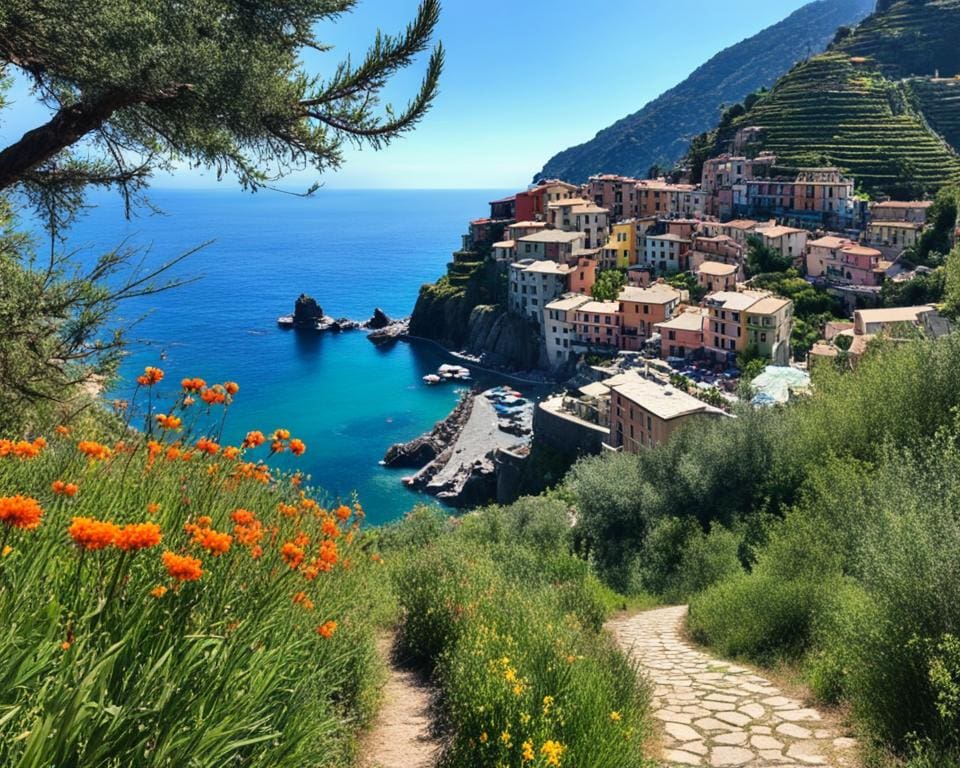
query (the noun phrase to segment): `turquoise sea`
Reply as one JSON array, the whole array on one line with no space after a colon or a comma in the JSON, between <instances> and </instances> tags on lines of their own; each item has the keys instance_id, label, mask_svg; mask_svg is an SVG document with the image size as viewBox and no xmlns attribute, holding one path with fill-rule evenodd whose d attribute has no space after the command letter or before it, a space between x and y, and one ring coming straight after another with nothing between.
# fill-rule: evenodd
<instances>
[{"instance_id":1,"label":"turquoise sea","mask_svg":"<svg viewBox=\"0 0 960 768\"><path fill-rule=\"evenodd\" d=\"M177 276L200 278L176 290L126 305L123 323L140 322L128 333L132 342L116 397L130 394L130 383L145 365L159 365L167 372L158 395L174 398L182 377L202 376L209 382L236 380L242 387L228 418L226 437L237 441L247 430L285 427L306 441L309 450L301 459L287 461L311 474L314 483L336 498L357 492L373 524L397 518L424 499L399 484L404 472L386 470L377 464L388 446L423 433L450 411L458 395L453 385L430 388L420 380L448 358L433 345L400 343L387 350L378 349L360 332L322 335L279 330L275 318L292 312L294 300L303 291L317 298L328 315L364 320L379 306L392 316L405 316L411 312L420 285L441 275L470 219L484 215L487 201L503 195L501 191L320 191L309 199L277 193L247 194L226 188L214 191L153 190L149 199L163 214L143 212L127 222L118 197L100 193L90 200L95 206L72 227L67 245L82 258L124 243L142 250L146 265L159 264L206 241L213 242L176 269Z\"/></svg>"}]
</instances>

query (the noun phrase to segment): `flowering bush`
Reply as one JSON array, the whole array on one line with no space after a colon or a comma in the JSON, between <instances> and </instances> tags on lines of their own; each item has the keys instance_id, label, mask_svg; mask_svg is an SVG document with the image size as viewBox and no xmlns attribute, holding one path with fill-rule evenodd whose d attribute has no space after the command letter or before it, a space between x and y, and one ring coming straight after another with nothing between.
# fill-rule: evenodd
<instances>
[{"instance_id":1,"label":"flowering bush","mask_svg":"<svg viewBox=\"0 0 960 768\"><path fill-rule=\"evenodd\" d=\"M145 432L77 439L68 425L51 431L50 440L0 441L0 681L0 765L22 765L331 766L350 764L354 732L370 713L377 663L366 597L381 565L363 552L358 530L364 515L358 503L325 509L302 484L302 475L273 472L263 459L284 449L299 456L307 447L283 429L241 446L221 446L217 435L194 436L200 408L220 422L239 387L231 383L209 387L200 379L189 379L169 411L146 422ZM138 384L151 394L164 373L148 367Z\"/></svg>"},{"instance_id":2,"label":"flowering bush","mask_svg":"<svg viewBox=\"0 0 960 768\"><path fill-rule=\"evenodd\" d=\"M452 768L517 767L636 768L645 764L642 746L648 733L646 689L638 682L636 672L598 626L595 617L602 610L592 598L589 569L558 542L555 549L481 542L474 520L469 519L405 556L389 552L389 542L406 539L402 529L384 535L404 613L401 635L402 651L433 666L442 691L444 710L454 732L443 764ZM422 515L416 515L410 523L422 527Z\"/></svg>"}]
</instances>

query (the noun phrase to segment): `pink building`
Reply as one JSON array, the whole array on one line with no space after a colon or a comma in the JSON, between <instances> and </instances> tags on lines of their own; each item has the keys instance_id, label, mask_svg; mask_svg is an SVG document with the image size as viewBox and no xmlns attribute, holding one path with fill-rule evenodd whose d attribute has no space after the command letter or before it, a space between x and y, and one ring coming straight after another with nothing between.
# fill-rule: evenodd
<instances>
[{"instance_id":1,"label":"pink building","mask_svg":"<svg viewBox=\"0 0 960 768\"><path fill-rule=\"evenodd\" d=\"M598 257L599 251L580 251L575 253L576 263L569 277L569 289L571 293L590 295L596 280L598 269Z\"/></svg>"},{"instance_id":2,"label":"pink building","mask_svg":"<svg viewBox=\"0 0 960 768\"><path fill-rule=\"evenodd\" d=\"M634 218L637 214L637 195L636 188L639 181L630 177L608 174L591 176L587 186L589 198L598 206L607 209L610 213L612 220L617 221L628 218Z\"/></svg>"},{"instance_id":3,"label":"pink building","mask_svg":"<svg viewBox=\"0 0 960 768\"><path fill-rule=\"evenodd\" d=\"M621 342L621 313L619 301L607 302L592 301L582 306L576 310L574 320L574 336L576 344L581 348L606 348L619 349Z\"/></svg>"},{"instance_id":4,"label":"pink building","mask_svg":"<svg viewBox=\"0 0 960 768\"><path fill-rule=\"evenodd\" d=\"M881 286L892 263L883 260L882 251L860 245L848 239L834 236L828 236L808 243L806 260L807 274L811 277L821 278L834 285Z\"/></svg>"},{"instance_id":5,"label":"pink building","mask_svg":"<svg viewBox=\"0 0 960 768\"><path fill-rule=\"evenodd\" d=\"M655 331L661 335L661 356L664 360L670 357L677 358L690 358L704 348L704 328L707 323L708 311L699 307L690 307L678 312L670 319L655 326Z\"/></svg>"}]
</instances>

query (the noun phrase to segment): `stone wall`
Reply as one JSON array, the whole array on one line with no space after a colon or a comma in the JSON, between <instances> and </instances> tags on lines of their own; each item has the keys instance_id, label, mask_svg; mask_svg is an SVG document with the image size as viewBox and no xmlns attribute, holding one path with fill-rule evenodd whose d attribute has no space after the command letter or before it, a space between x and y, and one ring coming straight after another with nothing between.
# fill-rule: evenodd
<instances>
[{"instance_id":1,"label":"stone wall","mask_svg":"<svg viewBox=\"0 0 960 768\"><path fill-rule=\"evenodd\" d=\"M548 401L537 406L534 418L534 432L536 441L542 441L558 452L570 455L598 454L602 452L604 443L609 436L609 430L586 422L551 408Z\"/></svg>"}]
</instances>

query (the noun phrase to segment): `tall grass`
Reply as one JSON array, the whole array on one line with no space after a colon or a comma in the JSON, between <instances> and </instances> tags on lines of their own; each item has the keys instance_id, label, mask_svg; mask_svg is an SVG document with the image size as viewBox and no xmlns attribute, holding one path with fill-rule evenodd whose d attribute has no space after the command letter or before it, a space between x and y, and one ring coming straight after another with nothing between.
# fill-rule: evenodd
<instances>
[{"instance_id":1,"label":"tall grass","mask_svg":"<svg viewBox=\"0 0 960 768\"><path fill-rule=\"evenodd\" d=\"M184 424L222 423L234 388L203 387L179 397L161 430L155 420L149 434L124 431L119 441L92 442L64 427L31 444L0 443L0 616L0 764L14 768L49 766L334 766L350 764L355 732L371 714L378 671L368 602L382 566L362 551L358 530L363 515L359 504L324 510L302 486L300 475L274 473L260 459L305 447L281 429L260 448L261 436L253 432L244 447L222 447L183 428ZM23 518L27 503L17 495L36 501L43 510L38 522Z\"/></svg>"},{"instance_id":2,"label":"tall grass","mask_svg":"<svg viewBox=\"0 0 960 768\"><path fill-rule=\"evenodd\" d=\"M441 529L423 523L424 511L388 533L382 545L390 553L393 541L411 541L407 524L416 532L417 547L392 555L395 581L402 608L401 643L404 650L434 670L442 693L444 715L452 735L441 764L449 768L576 766L580 768L634 768L644 765L643 748L649 729L647 718L648 694L631 665L601 630L607 592L596 580L586 562L570 554L567 509L557 501L527 500L512 508L487 510Z\"/></svg>"}]
</instances>

